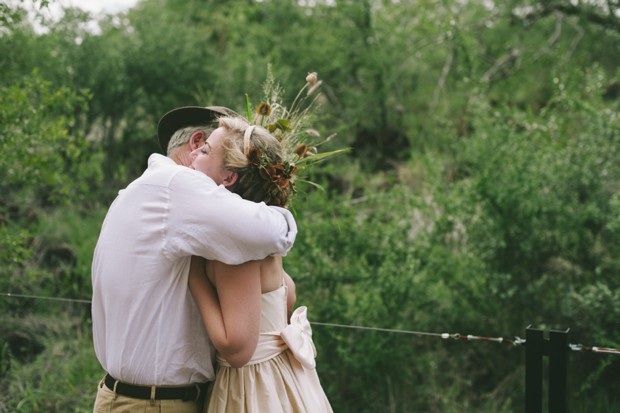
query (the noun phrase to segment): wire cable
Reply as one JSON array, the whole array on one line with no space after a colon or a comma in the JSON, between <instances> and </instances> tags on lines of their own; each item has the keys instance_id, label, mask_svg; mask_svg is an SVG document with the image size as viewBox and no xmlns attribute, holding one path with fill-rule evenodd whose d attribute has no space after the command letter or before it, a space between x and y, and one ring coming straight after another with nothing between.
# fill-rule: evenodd
<instances>
[{"instance_id":1,"label":"wire cable","mask_svg":"<svg viewBox=\"0 0 620 413\"><path fill-rule=\"evenodd\" d=\"M91 304L91 300L75 299L56 297L52 297L32 295L23 294L9 293L0 293L0 296L20 298L24 298L35 299L46 300L66 302L72 302L86 304Z\"/></svg>"},{"instance_id":2,"label":"wire cable","mask_svg":"<svg viewBox=\"0 0 620 413\"><path fill-rule=\"evenodd\" d=\"M310 321L312 325L328 327L351 329L366 331L373 331L391 333L438 337L444 339L449 339L467 341L484 341L508 344L515 346L526 345L526 340L515 335L514 339L499 337L490 337L471 335L464 335L457 333L438 333L407 330L386 328L351 325ZM0 296L20 298L46 300L64 302L70 302L82 304L91 304L91 300L43 296L0 292ZM613 354L620 354L620 349L596 346L585 346L581 344L568 344L571 351Z\"/></svg>"}]
</instances>

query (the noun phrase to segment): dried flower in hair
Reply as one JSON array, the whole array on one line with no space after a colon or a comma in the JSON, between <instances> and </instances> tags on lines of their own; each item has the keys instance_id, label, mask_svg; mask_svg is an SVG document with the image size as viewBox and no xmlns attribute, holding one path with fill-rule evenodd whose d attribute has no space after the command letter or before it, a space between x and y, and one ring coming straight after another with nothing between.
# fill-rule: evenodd
<instances>
[{"instance_id":1,"label":"dried flower in hair","mask_svg":"<svg viewBox=\"0 0 620 413\"><path fill-rule=\"evenodd\" d=\"M285 172L285 167L281 164L277 164L272 166L275 171L275 174L271 176L272 180L272 182L276 183L280 182Z\"/></svg>"},{"instance_id":2,"label":"dried flower in hair","mask_svg":"<svg viewBox=\"0 0 620 413\"><path fill-rule=\"evenodd\" d=\"M317 82L318 78L318 76L317 72L311 72L310 74L309 72L306 78L306 82L311 85L313 85Z\"/></svg>"},{"instance_id":3,"label":"dried flower in hair","mask_svg":"<svg viewBox=\"0 0 620 413\"><path fill-rule=\"evenodd\" d=\"M277 174L277 171L275 165L269 164L268 165L262 166L259 171L260 174L262 178L268 181L273 182Z\"/></svg>"},{"instance_id":4,"label":"dried flower in hair","mask_svg":"<svg viewBox=\"0 0 620 413\"><path fill-rule=\"evenodd\" d=\"M290 177L284 177L280 179L278 183L279 187L283 189L284 188L285 188L289 185L290 181Z\"/></svg>"},{"instance_id":5,"label":"dried flower in hair","mask_svg":"<svg viewBox=\"0 0 620 413\"><path fill-rule=\"evenodd\" d=\"M249 164L254 167L259 167L261 163L261 159L260 152L257 148L251 148L247 156Z\"/></svg>"},{"instance_id":6,"label":"dried flower in hair","mask_svg":"<svg viewBox=\"0 0 620 413\"><path fill-rule=\"evenodd\" d=\"M308 145L301 143L296 146L296 147L294 151L296 155L300 158L303 158L309 155L310 148Z\"/></svg>"},{"instance_id":7,"label":"dried flower in hair","mask_svg":"<svg viewBox=\"0 0 620 413\"><path fill-rule=\"evenodd\" d=\"M318 185L301 178L308 168L336 154L346 151L346 149L340 149L329 152L319 152L317 147L330 140L331 136L325 139L321 139L321 134L310 126L315 119L314 107L319 103L319 95L315 93L322 83L318 78L317 72L309 72L305 79L305 83L295 97L290 105L284 105L282 98L285 93L273 78L270 68L268 68L268 76L263 86L263 97L259 105L254 110L246 94L246 109L248 121L259 124L264 127L280 142L282 150L282 158L270 159L263 153L252 149L248 154L248 161L264 181L263 189L267 195L266 202L277 205L288 205L289 198L297 192L295 183L303 181L320 188Z\"/></svg>"},{"instance_id":8,"label":"dried flower in hair","mask_svg":"<svg viewBox=\"0 0 620 413\"><path fill-rule=\"evenodd\" d=\"M269 116L271 113L271 107L268 103L264 102L261 102L258 106L256 110L259 115L264 116Z\"/></svg>"}]
</instances>

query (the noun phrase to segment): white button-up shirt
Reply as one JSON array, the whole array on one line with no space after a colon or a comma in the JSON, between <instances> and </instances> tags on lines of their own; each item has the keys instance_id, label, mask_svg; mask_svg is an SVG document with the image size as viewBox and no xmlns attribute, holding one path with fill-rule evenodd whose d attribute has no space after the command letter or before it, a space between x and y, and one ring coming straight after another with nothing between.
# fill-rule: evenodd
<instances>
[{"instance_id":1,"label":"white button-up shirt","mask_svg":"<svg viewBox=\"0 0 620 413\"><path fill-rule=\"evenodd\" d=\"M188 288L188 275L191 255L217 260L230 264L236 264L274 254L286 254L293 244L296 233L295 223L290 213L284 209L246 201L215 183L203 173L176 164L170 159L155 153L149 159L147 170L118 195L107 213L94 254L92 269L93 298L92 303L93 337L96 355L103 368L114 377L124 382L145 385L181 385L214 380L212 360L214 352Z\"/></svg>"}]
</instances>

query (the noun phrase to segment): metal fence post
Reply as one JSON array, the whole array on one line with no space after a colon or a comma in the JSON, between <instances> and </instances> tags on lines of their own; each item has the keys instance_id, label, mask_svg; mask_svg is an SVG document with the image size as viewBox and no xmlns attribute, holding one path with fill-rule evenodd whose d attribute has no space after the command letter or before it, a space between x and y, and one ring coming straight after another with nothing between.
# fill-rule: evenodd
<instances>
[{"instance_id":1,"label":"metal fence post","mask_svg":"<svg viewBox=\"0 0 620 413\"><path fill-rule=\"evenodd\" d=\"M549 392L548 397L549 409L549 413L568 413L567 393L568 355L569 346L568 339L568 329L564 331L550 331L549 336Z\"/></svg>"},{"instance_id":2,"label":"metal fence post","mask_svg":"<svg viewBox=\"0 0 620 413\"><path fill-rule=\"evenodd\" d=\"M543 330L534 329L528 326L526 330L526 347L525 352L526 356L525 389L525 413L542 413L543 377Z\"/></svg>"}]
</instances>

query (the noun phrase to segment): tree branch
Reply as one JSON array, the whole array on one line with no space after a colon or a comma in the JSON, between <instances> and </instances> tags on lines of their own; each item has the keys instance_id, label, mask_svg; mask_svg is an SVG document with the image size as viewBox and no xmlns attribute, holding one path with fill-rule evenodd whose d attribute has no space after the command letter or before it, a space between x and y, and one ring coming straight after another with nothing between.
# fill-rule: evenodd
<instances>
[{"instance_id":1,"label":"tree branch","mask_svg":"<svg viewBox=\"0 0 620 413\"><path fill-rule=\"evenodd\" d=\"M547 16L553 13L558 12L570 16L577 16L583 18L592 23L615 31L620 33L620 18L616 17L614 10L614 5L607 3L608 13L597 12L595 6L585 6L581 3L575 5L568 3L551 2L553 3L542 2L532 12L519 16L513 13L514 18L526 21L539 19Z\"/></svg>"},{"instance_id":2,"label":"tree branch","mask_svg":"<svg viewBox=\"0 0 620 413\"><path fill-rule=\"evenodd\" d=\"M494 79L496 75L501 69L515 61L519 57L521 53L518 49L513 48L510 52L502 57L496 61L494 65L482 76L480 82L485 83L489 82Z\"/></svg>"},{"instance_id":3,"label":"tree branch","mask_svg":"<svg viewBox=\"0 0 620 413\"><path fill-rule=\"evenodd\" d=\"M454 49L454 45L450 48L450 52L444 64L441 75L439 79L436 87L434 91L433 96L431 103L431 108L435 108L438 102L440 92L444 88L447 77L451 69L454 58L455 53Z\"/></svg>"}]
</instances>

